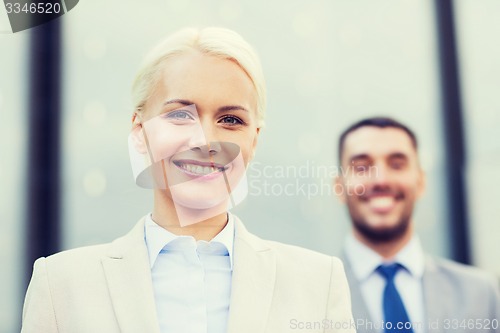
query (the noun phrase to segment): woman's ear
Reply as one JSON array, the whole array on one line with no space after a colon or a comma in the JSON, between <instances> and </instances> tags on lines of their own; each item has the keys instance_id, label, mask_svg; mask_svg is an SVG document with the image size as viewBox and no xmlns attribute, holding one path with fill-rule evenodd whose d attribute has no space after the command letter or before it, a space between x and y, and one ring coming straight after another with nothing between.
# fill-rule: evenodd
<instances>
[{"instance_id":1,"label":"woman's ear","mask_svg":"<svg viewBox=\"0 0 500 333\"><path fill-rule=\"evenodd\" d=\"M137 112L134 112L133 116L132 117L132 129L130 134L134 147L138 153L142 154L146 154L147 150L143 132L142 128L141 117Z\"/></svg>"}]
</instances>

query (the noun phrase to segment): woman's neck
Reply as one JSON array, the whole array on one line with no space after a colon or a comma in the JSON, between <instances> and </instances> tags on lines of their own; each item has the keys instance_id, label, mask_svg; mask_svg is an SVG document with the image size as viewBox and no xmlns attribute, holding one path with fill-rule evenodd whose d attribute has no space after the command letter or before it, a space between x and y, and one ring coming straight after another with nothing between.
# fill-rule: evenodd
<instances>
[{"instance_id":1,"label":"woman's neck","mask_svg":"<svg viewBox=\"0 0 500 333\"><path fill-rule=\"evenodd\" d=\"M154 205L152 215L153 221L170 232L176 235L185 235L194 237L197 240L202 240L209 241L215 237L225 226L228 218L226 209L228 205L224 204L208 209L192 209L174 203L172 200L164 191L156 190L154 194Z\"/></svg>"}]
</instances>

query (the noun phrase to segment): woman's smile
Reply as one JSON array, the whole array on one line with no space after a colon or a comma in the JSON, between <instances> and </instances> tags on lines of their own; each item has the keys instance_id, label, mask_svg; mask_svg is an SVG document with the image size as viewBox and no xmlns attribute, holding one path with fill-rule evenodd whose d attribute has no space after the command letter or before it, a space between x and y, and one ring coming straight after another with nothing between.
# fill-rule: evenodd
<instances>
[{"instance_id":1,"label":"woman's smile","mask_svg":"<svg viewBox=\"0 0 500 333\"><path fill-rule=\"evenodd\" d=\"M230 167L230 164L224 165L217 163L208 161L188 160L174 160L173 163L180 171L191 178L203 180L211 180L218 177L222 176L222 173L227 171Z\"/></svg>"}]
</instances>

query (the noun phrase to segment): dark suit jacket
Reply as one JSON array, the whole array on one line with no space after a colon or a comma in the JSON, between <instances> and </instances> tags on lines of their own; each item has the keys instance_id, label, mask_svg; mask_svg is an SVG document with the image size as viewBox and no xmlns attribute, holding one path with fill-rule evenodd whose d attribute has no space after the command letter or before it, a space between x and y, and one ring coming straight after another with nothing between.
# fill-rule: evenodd
<instances>
[{"instance_id":1,"label":"dark suit jacket","mask_svg":"<svg viewBox=\"0 0 500 333\"><path fill-rule=\"evenodd\" d=\"M427 333L450 332L500 333L500 297L498 280L485 272L473 267L442 259L426 257L425 269L423 277L424 303L426 318L425 324ZM354 275L346 254L340 257L344 262L346 275L350 286L353 317L355 321L359 319L372 321L359 287L359 282ZM357 333L376 332L373 330L367 330L365 325L357 326Z\"/></svg>"}]
</instances>

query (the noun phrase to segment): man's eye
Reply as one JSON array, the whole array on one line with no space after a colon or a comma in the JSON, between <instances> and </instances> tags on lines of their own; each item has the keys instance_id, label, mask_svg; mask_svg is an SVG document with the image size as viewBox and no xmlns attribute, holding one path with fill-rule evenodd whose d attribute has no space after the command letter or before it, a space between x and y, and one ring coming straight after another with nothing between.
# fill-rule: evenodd
<instances>
[{"instance_id":1,"label":"man's eye","mask_svg":"<svg viewBox=\"0 0 500 333\"><path fill-rule=\"evenodd\" d=\"M404 161L392 161L390 164L391 168L396 169L401 169L405 167L406 166L406 162Z\"/></svg>"},{"instance_id":2,"label":"man's eye","mask_svg":"<svg viewBox=\"0 0 500 333\"><path fill-rule=\"evenodd\" d=\"M240 119L238 117L232 116L223 116L219 121L219 122L227 125L231 125L231 126L244 124L244 122Z\"/></svg>"},{"instance_id":3,"label":"man's eye","mask_svg":"<svg viewBox=\"0 0 500 333\"><path fill-rule=\"evenodd\" d=\"M354 169L357 171L365 171L369 169L369 165L363 165L359 164L361 165L354 165Z\"/></svg>"},{"instance_id":4,"label":"man's eye","mask_svg":"<svg viewBox=\"0 0 500 333\"><path fill-rule=\"evenodd\" d=\"M181 110L177 110L169 113L166 116L166 118L177 120L194 120L193 116L188 112L186 111Z\"/></svg>"}]
</instances>

